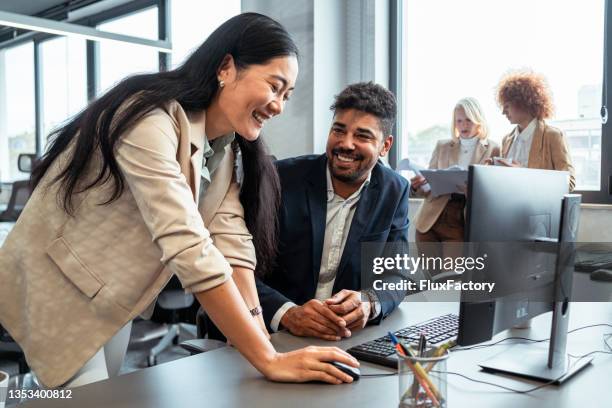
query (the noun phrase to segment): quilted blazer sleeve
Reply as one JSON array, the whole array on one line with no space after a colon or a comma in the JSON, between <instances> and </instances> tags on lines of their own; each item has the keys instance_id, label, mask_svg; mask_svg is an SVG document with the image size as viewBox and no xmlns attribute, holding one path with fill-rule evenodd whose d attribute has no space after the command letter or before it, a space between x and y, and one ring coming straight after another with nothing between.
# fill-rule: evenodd
<instances>
[{"instance_id":1,"label":"quilted blazer sleeve","mask_svg":"<svg viewBox=\"0 0 612 408\"><path fill-rule=\"evenodd\" d=\"M116 157L122 173L154 242L160 248L162 255L160 261L176 274L185 289L190 292L198 292L211 289L223 283L231 276L232 268L221 252L213 245L213 241L200 215L191 190L177 160L178 138L168 117L161 115L152 115L146 117L123 137L117 149Z\"/></svg>"},{"instance_id":2,"label":"quilted blazer sleeve","mask_svg":"<svg viewBox=\"0 0 612 408\"><path fill-rule=\"evenodd\" d=\"M208 225L209 230L215 246L218 248L232 267L243 267L251 270L255 270L256 264L256 259L254 246L252 240L253 239L246 226L244 218L244 210L239 199L239 184L232 178L228 191L219 207Z\"/></svg>"}]
</instances>

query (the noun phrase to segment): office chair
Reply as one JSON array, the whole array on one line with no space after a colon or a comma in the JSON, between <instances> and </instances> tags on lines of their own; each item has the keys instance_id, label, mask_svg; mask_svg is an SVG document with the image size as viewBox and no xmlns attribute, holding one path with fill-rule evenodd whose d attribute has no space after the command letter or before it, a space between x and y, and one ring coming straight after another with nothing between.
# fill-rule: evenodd
<instances>
[{"instance_id":1,"label":"office chair","mask_svg":"<svg viewBox=\"0 0 612 408\"><path fill-rule=\"evenodd\" d=\"M22 180L20 181L15 181L12 186L11 195L6 210L0 213L0 222L16 222L26 204L31 194L30 184L29 180Z\"/></svg>"},{"instance_id":2,"label":"office chair","mask_svg":"<svg viewBox=\"0 0 612 408\"><path fill-rule=\"evenodd\" d=\"M181 347L186 350L192 355L198 354L227 346L227 342L212 338L206 338L210 320L202 308L200 307L198 310L196 317L197 334L197 338L180 343ZM218 331L216 327L213 328Z\"/></svg>"},{"instance_id":3,"label":"office chair","mask_svg":"<svg viewBox=\"0 0 612 408\"><path fill-rule=\"evenodd\" d=\"M6 210L0 213L0 222L15 222L21 213L27 202L31 194L30 184L29 179L13 182L11 194ZM27 154L23 153L18 156L18 170L25 173L31 173L32 169L39 163L36 154Z\"/></svg>"},{"instance_id":4,"label":"office chair","mask_svg":"<svg viewBox=\"0 0 612 408\"><path fill-rule=\"evenodd\" d=\"M4 359L16 362L18 365L19 374L27 374L30 370L23 352L19 346L12 338L6 330L0 325L0 355Z\"/></svg>"},{"instance_id":5,"label":"office chair","mask_svg":"<svg viewBox=\"0 0 612 408\"><path fill-rule=\"evenodd\" d=\"M162 352L173 345L177 345L182 333L189 333L180 321L178 312L188 308L194 303L194 295L185 293L183 289L170 289L166 288L160 294L157 300L157 305L162 309L170 312L170 316L166 332L158 343L150 351L147 358L147 365L150 367L157 365L157 356Z\"/></svg>"}]
</instances>

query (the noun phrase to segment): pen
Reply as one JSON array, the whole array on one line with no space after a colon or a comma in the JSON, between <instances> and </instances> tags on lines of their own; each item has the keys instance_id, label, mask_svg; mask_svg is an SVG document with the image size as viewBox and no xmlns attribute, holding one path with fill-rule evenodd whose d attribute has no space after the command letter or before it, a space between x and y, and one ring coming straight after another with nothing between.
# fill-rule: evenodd
<instances>
[{"instance_id":1,"label":"pen","mask_svg":"<svg viewBox=\"0 0 612 408\"><path fill-rule=\"evenodd\" d=\"M438 347L434 352L432 357L436 358L442 356L446 350L447 350L455 345L457 343L454 341L450 341L448 342L443 344ZM425 369L425 370L428 374L437 362L430 362Z\"/></svg>"},{"instance_id":2,"label":"pen","mask_svg":"<svg viewBox=\"0 0 612 408\"><path fill-rule=\"evenodd\" d=\"M407 355L409 354L407 349L405 347L400 341L393 333L389 331L388 334L389 338L390 336L391 341L396 348L399 344L399 346L402 350L404 354L402 355Z\"/></svg>"},{"instance_id":3,"label":"pen","mask_svg":"<svg viewBox=\"0 0 612 408\"><path fill-rule=\"evenodd\" d=\"M415 367L409 359L405 359L405 361L413 373L415 378L431 400L435 406L441 406L435 395L432 391L427 383L417 372ZM401 345L398 342L395 346L398 354L402 356L407 357ZM416 398L416 393L413 392L413 397ZM418 388L416 391L418 392Z\"/></svg>"},{"instance_id":4,"label":"pen","mask_svg":"<svg viewBox=\"0 0 612 408\"><path fill-rule=\"evenodd\" d=\"M426 342L426 338L424 333L421 333L419 338L418 349L419 357L425 357ZM412 393L415 397L418 393L418 389L419 385L415 378L412 385Z\"/></svg>"},{"instance_id":5,"label":"pen","mask_svg":"<svg viewBox=\"0 0 612 408\"><path fill-rule=\"evenodd\" d=\"M432 383L427 374L423 369L419 362L412 363L409 358L405 360L409 367L413 372L414 376L436 406L440 406L436 394L440 396L439 392L433 383ZM388 332L388 334L397 351L401 356L413 358L415 357L410 348L401 343L393 333Z\"/></svg>"},{"instance_id":6,"label":"pen","mask_svg":"<svg viewBox=\"0 0 612 408\"><path fill-rule=\"evenodd\" d=\"M419 353L419 357L425 357L425 353L426 347L427 342L426 337L424 333L421 333L419 338L418 349Z\"/></svg>"},{"instance_id":7,"label":"pen","mask_svg":"<svg viewBox=\"0 0 612 408\"><path fill-rule=\"evenodd\" d=\"M415 366L415 374L419 374L437 396L441 395L438 390L429 377L419 362L415 360L414 368ZM405 356L408 356L414 359L416 358L416 355L412 349L408 346L402 343L392 332L387 332L392 342L395 346L399 345L401 348Z\"/></svg>"},{"instance_id":8,"label":"pen","mask_svg":"<svg viewBox=\"0 0 612 408\"><path fill-rule=\"evenodd\" d=\"M414 366L416 370L423 379L431 389L435 395L441 398L441 395L439 391L419 362L415 362ZM409 357L416 358L415 354L413 350L412 350L410 346L403 345L404 349L406 349Z\"/></svg>"}]
</instances>

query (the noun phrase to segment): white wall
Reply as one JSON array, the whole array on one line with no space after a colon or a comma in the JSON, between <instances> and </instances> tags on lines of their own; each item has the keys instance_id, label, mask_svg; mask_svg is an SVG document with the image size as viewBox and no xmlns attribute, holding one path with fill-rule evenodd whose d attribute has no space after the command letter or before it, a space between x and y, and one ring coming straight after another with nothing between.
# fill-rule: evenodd
<instances>
[{"instance_id":1,"label":"white wall","mask_svg":"<svg viewBox=\"0 0 612 408\"><path fill-rule=\"evenodd\" d=\"M279 158L324 152L332 117L329 107L333 102L334 96L350 83L371 80L388 87L388 55L389 33L388 24L389 0L242 0L242 11L252 11L265 14L281 22L294 38L300 50L300 71L295 91L283 114L266 125L263 134L273 154Z\"/></svg>"},{"instance_id":2,"label":"white wall","mask_svg":"<svg viewBox=\"0 0 612 408\"><path fill-rule=\"evenodd\" d=\"M313 21L314 8L312 0L294 0L290 1L274 0L242 0L242 12L256 12L270 16L280 22L290 32L300 51L299 64L299 75L293 95L283 114L268 122L263 130L263 136L271 151L278 159L305 154L313 152L313 84L314 80L313 49L314 40Z\"/></svg>"}]
</instances>

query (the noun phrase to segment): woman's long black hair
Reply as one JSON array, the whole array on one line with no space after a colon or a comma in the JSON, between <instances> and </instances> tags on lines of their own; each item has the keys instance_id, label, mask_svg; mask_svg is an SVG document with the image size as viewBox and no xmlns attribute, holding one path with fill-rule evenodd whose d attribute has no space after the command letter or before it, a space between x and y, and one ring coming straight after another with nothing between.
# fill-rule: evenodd
<instances>
[{"instance_id":1,"label":"woman's long black hair","mask_svg":"<svg viewBox=\"0 0 612 408\"><path fill-rule=\"evenodd\" d=\"M255 13L244 13L230 19L216 29L198 49L177 69L165 72L133 76L125 79L60 128L50 134L50 146L32 173L32 186L37 186L55 160L73 143L74 149L62 171L51 181L61 183L60 200L67 214L74 215L73 196L112 180L114 187L108 199L102 205L111 203L121 195L126 186L114 154L115 147L122 134L132 127L146 114L157 108L163 108L170 100L177 100L186 112L197 112L207 109L218 91L217 71L226 55L231 55L238 70L244 69L253 64L264 64L274 57L298 55L297 47L283 26L269 17ZM261 275L270 269L274 262L277 247L278 223L277 213L280 200L280 185L277 173L261 137L252 143L237 135L237 139L242 155L244 174L240 197L245 213L246 225L253 236L257 259L257 273ZM85 182L82 178L97 148L103 157L101 167L92 181ZM134 102L118 113L118 108L131 97Z\"/></svg>"}]
</instances>

